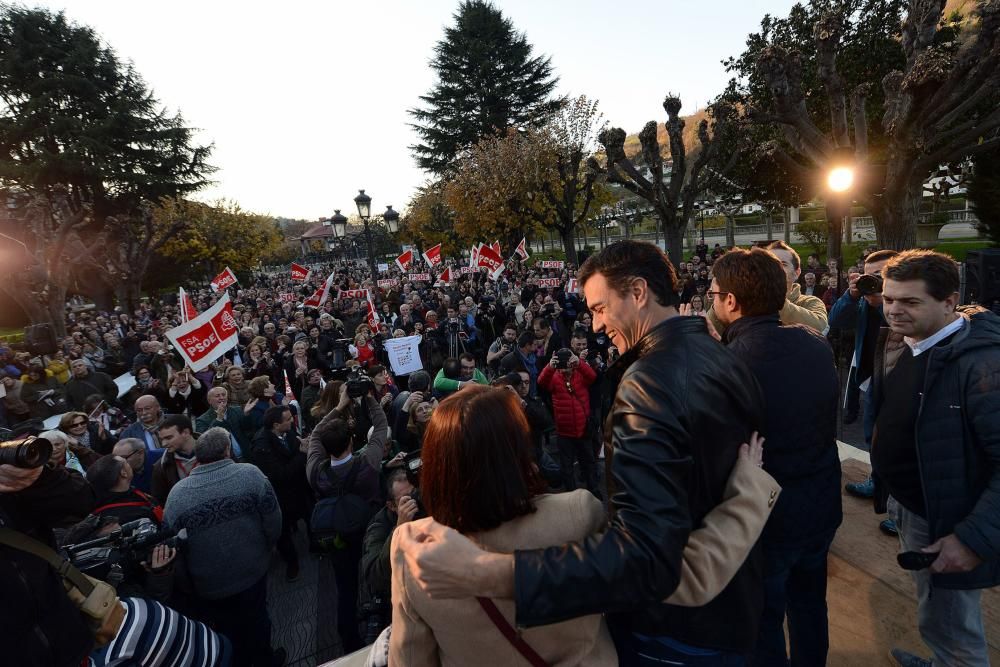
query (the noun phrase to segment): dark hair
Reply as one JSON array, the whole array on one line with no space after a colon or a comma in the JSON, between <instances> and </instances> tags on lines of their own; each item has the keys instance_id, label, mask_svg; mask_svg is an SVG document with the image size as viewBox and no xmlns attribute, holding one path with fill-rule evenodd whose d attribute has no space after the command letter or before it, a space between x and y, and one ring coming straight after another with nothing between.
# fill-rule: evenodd
<instances>
[{"instance_id":1,"label":"dark hair","mask_svg":"<svg viewBox=\"0 0 1000 667\"><path fill-rule=\"evenodd\" d=\"M534 512L533 496L545 489L532 460L530 430L518 398L509 390L476 386L450 396L437 407L425 433L422 446L421 495L428 512L438 522L465 533L490 530L512 519Z\"/></svg>"},{"instance_id":2,"label":"dark hair","mask_svg":"<svg viewBox=\"0 0 1000 667\"><path fill-rule=\"evenodd\" d=\"M501 331L512 330L516 331L518 327L515 323L511 322L506 322L501 330Z\"/></svg>"},{"instance_id":3,"label":"dark hair","mask_svg":"<svg viewBox=\"0 0 1000 667\"><path fill-rule=\"evenodd\" d=\"M450 357L444 361L443 368L444 376L450 379L460 379L461 371L461 366L458 358Z\"/></svg>"},{"instance_id":4,"label":"dark hair","mask_svg":"<svg viewBox=\"0 0 1000 667\"><path fill-rule=\"evenodd\" d=\"M717 260L713 268L713 276L718 283L720 290L733 294L740 307L742 316L747 317L776 314L783 308L786 298L786 275L781 263L771 251L755 247L750 250L736 248L726 253Z\"/></svg>"},{"instance_id":5,"label":"dark hair","mask_svg":"<svg viewBox=\"0 0 1000 667\"><path fill-rule=\"evenodd\" d=\"M770 250L778 249L789 252L791 256L792 265L795 270L799 270L801 263L798 253L790 246L783 241L779 240L776 240L769 243L765 246L765 249ZM714 265L713 267L713 276L714 274Z\"/></svg>"},{"instance_id":6,"label":"dark hair","mask_svg":"<svg viewBox=\"0 0 1000 667\"><path fill-rule=\"evenodd\" d=\"M284 413L290 411L290 408L286 405L276 405L268 408L263 415L262 426L265 430L271 430L275 425L280 423L284 418Z\"/></svg>"},{"instance_id":7,"label":"dark hair","mask_svg":"<svg viewBox=\"0 0 1000 667\"><path fill-rule=\"evenodd\" d=\"M533 331L525 331L520 334L517 340L517 344L520 349L530 344L534 345L535 339Z\"/></svg>"},{"instance_id":8,"label":"dark hair","mask_svg":"<svg viewBox=\"0 0 1000 667\"><path fill-rule=\"evenodd\" d=\"M97 393L87 396L83 403L83 411L89 414L93 413L97 406L105 401L103 395Z\"/></svg>"},{"instance_id":9,"label":"dark hair","mask_svg":"<svg viewBox=\"0 0 1000 667\"><path fill-rule=\"evenodd\" d=\"M401 467L387 469L389 471L385 474L384 491L385 498L389 500L397 500L392 497L392 489L395 482L407 479L405 469Z\"/></svg>"},{"instance_id":10,"label":"dark hair","mask_svg":"<svg viewBox=\"0 0 1000 667\"><path fill-rule=\"evenodd\" d=\"M181 414L170 414L165 417L157 430L162 430L166 428L175 428L179 433L185 430L193 434L194 431L191 420L188 416Z\"/></svg>"},{"instance_id":11,"label":"dark hair","mask_svg":"<svg viewBox=\"0 0 1000 667\"><path fill-rule=\"evenodd\" d=\"M430 374L424 370L413 372L409 377L407 385L410 392L419 391L425 391L431 387L431 381Z\"/></svg>"},{"instance_id":12,"label":"dark hair","mask_svg":"<svg viewBox=\"0 0 1000 667\"><path fill-rule=\"evenodd\" d=\"M878 262L888 260L897 257L900 253L894 250L877 250L868 255L864 258L862 263Z\"/></svg>"},{"instance_id":13,"label":"dark hair","mask_svg":"<svg viewBox=\"0 0 1000 667\"><path fill-rule=\"evenodd\" d=\"M892 257L883 271L883 278L901 282L923 280L928 293L937 301L944 301L960 289L959 265L951 258L943 254L929 250L907 250Z\"/></svg>"},{"instance_id":14,"label":"dark hair","mask_svg":"<svg viewBox=\"0 0 1000 667\"><path fill-rule=\"evenodd\" d=\"M589 340L587 332L578 329L574 330L571 336L571 339L578 339Z\"/></svg>"},{"instance_id":15,"label":"dark hair","mask_svg":"<svg viewBox=\"0 0 1000 667\"><path fill-rule=\"evenodd\" d=\"M588 258L580 268L577 274L578 284L582 287L595 274L600 273L605 279L610 287L623 296L630 288L632 281L639 278L645 280L657 303L663 306L676 306L678 302L676 272L668 257L659 247L647 242L631 240L623 240L614 243Z\"/></svg>"},{"instance_id":16,"label":"dark hair","mask_svg":"<svg viewBox=\"0 0 1000 667\"><path fill-rule=\"evenodd\" d=\"M320 442L324 448L328 455L339 457L347 450L352 441L353 431L348 420L341 418L335 418L329 422L328 426L320 435Z\"/></svg>"},{"instance_id":17,"label":"dark hair","mask_svg":"<svg viewBox=\"0 0 1000 667\"><path fill-rule=\"evenodd\" d=\"M367 371L367 375L373 378L378 375L382 372L386 370L386 366L379 364L375 364L377 365L370 366Z\"/></svg>"},{"instance_id":18,"label":"dark hair","mask_svg":"<svg viewBox=\"0 0 1000 667\"><path fill-rule=\"evenodd\" d=\"M543 330L547 330L551 328L551 326L546 317L535 317L532 322L532 327L537 327Z\"/></svg>"},{"instance_id":19,"label":"dark hair","mask_svg":"<svg viewBox=\"0 0 1000 667\"><path fill-rule=\"evenodd\" d=\"M109 492L117 482L123 467L128 464L122 458L109 454L101 457L92 463L87 469L87 480L98 494Z\"/></svg>"},{"instance_id":20,"label":"dark hair","mask_svg":"<svg viewBox=\"0 0 1000 667\"><path fill-rule=\"evenodd\" d=\"M466 352L461 353L458 358L461 361L469 361L476 362L476 357L472 353Z\"/></svg>"}]
</instances>

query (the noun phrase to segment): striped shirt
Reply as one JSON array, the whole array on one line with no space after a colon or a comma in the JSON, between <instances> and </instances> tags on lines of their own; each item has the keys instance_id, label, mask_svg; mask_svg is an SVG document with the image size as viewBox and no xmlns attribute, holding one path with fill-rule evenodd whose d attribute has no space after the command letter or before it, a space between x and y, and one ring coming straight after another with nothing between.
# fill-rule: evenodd
<instances>
[{"instance_id":1,"label":"striped shirt","mask_svg":"<svg viewBox=\"0 0 1000 667\"><path fill-rule=\"evenodd\" d=\"M229 664L231 652L227 641L202 623L191 620L159 602L140 598L123 598L119 600L126 612L122 626L116 637L106 646L93 652L90 657L89 667L209 667Z\"/></svg>"}]
</instances>

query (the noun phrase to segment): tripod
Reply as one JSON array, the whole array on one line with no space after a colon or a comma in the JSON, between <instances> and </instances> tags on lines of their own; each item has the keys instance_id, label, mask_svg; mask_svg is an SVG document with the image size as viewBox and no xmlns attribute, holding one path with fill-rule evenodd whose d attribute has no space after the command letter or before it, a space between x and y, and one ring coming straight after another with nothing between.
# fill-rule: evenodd
<instances>
[{"instance_id":1,"label":"tripod","mask_svg":"<svg viewBox=\"0 0 1000 667\"><path fill-rule=\"evenodd\" d=\"M455 358L459 357L461 353L467 352L463 337L467 338L467 334L457 330L453 331L449 328L447 333L448 353L448 357Z\"/></svg>"}]
</instances>

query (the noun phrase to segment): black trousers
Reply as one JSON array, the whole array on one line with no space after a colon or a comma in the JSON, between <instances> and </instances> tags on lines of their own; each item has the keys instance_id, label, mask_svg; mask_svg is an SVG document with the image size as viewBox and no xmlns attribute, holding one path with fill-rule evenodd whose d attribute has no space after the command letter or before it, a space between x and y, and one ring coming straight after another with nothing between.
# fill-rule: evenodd
<instances>
[{"instance_id":1,"label":"black trousers","mask_svg":"<svg viewBox=\"0 0 1000 667\"><path fill-rule=\"evenodd\" d=\"M565 490L569 491L577 488L574 466L575 461L579 463L582 477L589 491L598 495L596 463L590 437L575 438L559 435L557 439L558 450L563 486Z\"/></svg>"},{"instance_id":2,"label":"black trousers","mask_svg":"<svg viewBox=\"0 0 1000 667\"><path fill-rule=\"evenodd\" d=\"M273 651L271 645L271 624L267 609L267 575L247 589L229 597L216 600L199 600L201 615L212 628L229 638L233 648L233 657L232 666L237 667L271 667Z\"/></svg>"}]
</instances>

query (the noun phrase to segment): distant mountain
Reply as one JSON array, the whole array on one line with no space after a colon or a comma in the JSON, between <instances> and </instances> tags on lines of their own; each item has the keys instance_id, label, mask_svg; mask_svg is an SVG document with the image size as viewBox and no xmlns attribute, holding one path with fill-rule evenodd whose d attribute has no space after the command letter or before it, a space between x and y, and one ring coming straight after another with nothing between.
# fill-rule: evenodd
<instances>
[{"instance_id":1,"label":"distant mountain","mask_svg":"<svg viewBox=\"0 0 1000 667\"><path fill-rule=\"evenodd\" d=\"M698 145L697 133L700 122L708 117L707 110L702 109L689 116L681 116L685 123L683 134L683 140L687 155L691 155ZM670 154L669 143L666 130L666 112L661 112L657 118L657 136L661 149L661 155L665 158L669 158ZM638 133L627 135L625 142L625 151L627 156L631 158L640 153L641 149Z\"/></svg>"}]
</instances>

